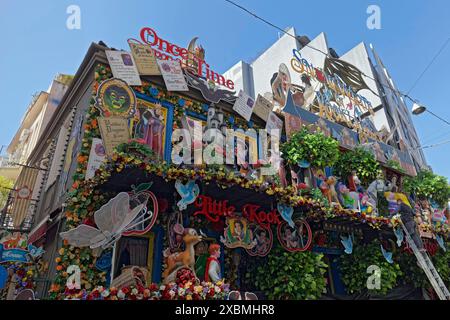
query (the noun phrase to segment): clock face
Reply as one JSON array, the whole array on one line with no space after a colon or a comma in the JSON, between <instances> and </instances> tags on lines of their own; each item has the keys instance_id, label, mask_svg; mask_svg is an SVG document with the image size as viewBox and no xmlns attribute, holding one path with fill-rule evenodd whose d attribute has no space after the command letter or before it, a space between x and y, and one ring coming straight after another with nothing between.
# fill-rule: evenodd
<instances>
[{"instance_id":1,"label":"clock face","mask_svg":"<svg viewBox=\"0 0 450 320\"><path fill-rule=\"evenodd\" d=\"M31 195L31 189L30 189L26 186L18 190L18 198L23 199L28 199Z\"/></svg>"}]
</instances>

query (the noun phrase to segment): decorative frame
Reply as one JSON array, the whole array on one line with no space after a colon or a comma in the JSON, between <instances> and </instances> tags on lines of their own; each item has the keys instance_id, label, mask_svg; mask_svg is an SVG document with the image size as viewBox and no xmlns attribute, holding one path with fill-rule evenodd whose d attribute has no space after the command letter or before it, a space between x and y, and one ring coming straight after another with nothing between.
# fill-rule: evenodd
<instances>
[{"instance_id":1,"label":"decorative frame","mask_svg":"<svg viewBox=\"0 0 450 320\"><path fill-rule=\"evenodd\" d=\"M265 228L258 224L254 223L253 223L249 225L249 228L252 232L254 236L255 237L253 241L257 243L255 245L254 247L250 249L246 249L247 254L251 256L255 256L264 257L268 255L271 250L273 246L273 235L272 231L270 227L266 228ZM263 231L267 233L269 237L267 240L270 242L267 244L267 248L263 251L258 251L259 238L258 237L258 232L259 232Z\"/></svg>"},{"instance_id":2,"label":"decorative frame","mask_svg":"<svg viewBox=\"0 0 450 320\"><path fill-rule=\"evenodd\" d=\"M283 231L290 230L290 234L293 233L292 229L285 220L277 226L277 236L280 243L282 247L286 250L290 252L301 252L306 251L310 248L312 241L312 231L307 221L303 219L294 219L295 227L296 232L299 228L306 227L307 237L306 246L305 244L301 247L294 247L295 242L302 239L297 239L292 242L294 243L289 244L284 240L287 235L283 235Z\"/></svg>"}]
</instances>

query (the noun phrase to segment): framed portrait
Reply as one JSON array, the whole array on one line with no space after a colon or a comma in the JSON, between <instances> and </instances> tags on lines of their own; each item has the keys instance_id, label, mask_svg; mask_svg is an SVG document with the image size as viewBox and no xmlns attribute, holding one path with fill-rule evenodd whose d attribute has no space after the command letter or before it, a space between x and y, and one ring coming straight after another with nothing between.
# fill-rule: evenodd
<instances>
[{"instance_id":1,"label":"framed portrait","mask_svg":"<svg viewBox=\"0 0 450 320\"><path fill-rule=\"evenodd\" d=\"M249 225L249 228L252 232L254 238L253 239L254 246L250 249L246 249L246 252L251 256L258 256L263 257L267 255L271 251L273 244L273 234L271 229L263 227L261 225L253 223Z\"/></svg>"},{"instance_id":2,"label":"framed portrait","mask_svg":"<svg viewBox=\"0 0 450 320\"><path fill-rule=\"evenodd\" d=\"M132 136L134 138L149 146L159 158L164 159L166 148L166 142L168 118L169 110L165 107L158 103L153 103L142 99L138 99L137 102L136 115L131 121L130 127Z\"/></svg>"},{"instance_id":3,"label":"framed portrait","mask_svg":"<svg viewBox=\"0 0 450 320\"><path fill-rule=\"evenodd\" d=\"M294 220L295 227L291 228L286 221L284 221L278 225L277 232L277 236L280 243L285 250L292 252L300 252L308 250L311 244L312 240L312 232L310 227L306 220L302 219L298 219Z\"/></svg>"},{"instance_id":4,"label":"framed portrait","mask_svg":"<svg viewBox=\"0 0 450 320\"><path fill-rule=\"evenodd\" d=\"M233 218L227 218L226 223L227 225L224 230L224 236L221 236L221 241L226 247L230 248L234 248L241 247L246 249L250 249L254 247L253 236L252 232L249 228L249 223L245 218L241 217L235 217Z\"/></svg>"}]
</instances>

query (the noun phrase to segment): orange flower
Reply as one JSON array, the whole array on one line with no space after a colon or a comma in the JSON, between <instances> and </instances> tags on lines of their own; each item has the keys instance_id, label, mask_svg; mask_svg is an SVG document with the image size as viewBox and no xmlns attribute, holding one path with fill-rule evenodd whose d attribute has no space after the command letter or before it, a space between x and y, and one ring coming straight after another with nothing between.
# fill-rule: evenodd
<instances>
[{"instance_id":1,"label":"orange flower","mask_svg":"<svg viewBox=\"0 0 450 320\"><path fill-rule=\"evenodd\" d=\"M58 258L55 258L55 262L57 263L61 262L61 258L60 257L56 257Z\"/></svg>"},{"instance_id":2,"label":"orange flower","mask_svg":"<svg viewBox=\"0 0 450 320\"><path fill-rule=\"evenodd\" d=\"M98 125L97 120L98 119L93 119L91 122L92 129L93 128L97 128Z\"/></svg>"},{"instance_id":3,"label":"orange flower","mask_svg":"<svg viewBox=\"0 0 450 320\"><path fill-rule=\"evenodd\" d=\"M62 265L58 265L56 268L57 271L61 271L63 269Z\"/></svg>"},{"instance_id":4,"label":"orange flower","mask_svg":"<svg viewBox=\"0 0 450 320\"><path fill-rule=\"evenodd\" d=\"M80 155L77 159L78 163L85 163L87 160L87 156L85 156Z\"/></svg>"}]
</instances>

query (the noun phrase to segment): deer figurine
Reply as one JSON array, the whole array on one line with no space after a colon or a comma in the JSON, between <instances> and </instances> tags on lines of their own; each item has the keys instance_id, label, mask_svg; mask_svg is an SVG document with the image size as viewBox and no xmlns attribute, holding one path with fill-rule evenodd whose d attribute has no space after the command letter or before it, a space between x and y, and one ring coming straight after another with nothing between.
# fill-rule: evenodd
<instances>
[{"instance_id":1,"label":"deer figurine","mask_svg":"<svg viewBox=\"0 0 450 320\"><path fill-rule=\"evenodd\" d=\"M183 240L185 242L186 248L183 252L176 252L171 254L167 254L167 249L164 255L165 255L165 261L167 266L163 274L164 281L165 283L169 282L169 275L172 275L174 272L182 267L188 268L195 272L195 255L194 246L202 240L202 236L197 234L196 230L191 228L187 228L184 233Z\"/></svg>"}]
</instances>

